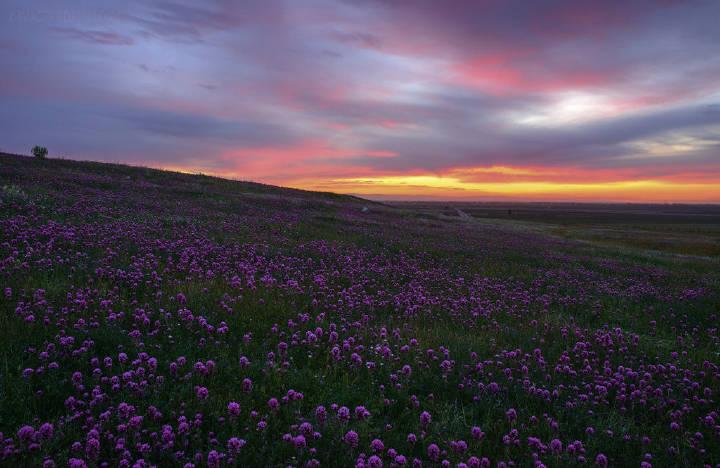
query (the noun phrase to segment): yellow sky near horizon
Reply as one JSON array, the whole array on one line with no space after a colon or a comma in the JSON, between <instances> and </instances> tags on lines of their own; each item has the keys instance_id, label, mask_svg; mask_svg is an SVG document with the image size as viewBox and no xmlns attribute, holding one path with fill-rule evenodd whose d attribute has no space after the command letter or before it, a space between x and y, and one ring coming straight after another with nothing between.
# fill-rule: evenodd
<instances>
[{"instance_id":1,"label":"yellow sky near horizon","mask_svg":"<svg viewBox=\"0 0 720 468\"><path fill-rule=\"evenodd\" d=\"M427 174L403 175L375 175L363 177L302 177L286 179L274 179L245 177L240 173L207 172L190 167L165 167L164 169L188 173L201 173L240 180L251 180L269 184L316 191L326 191L389 200L433 199L442 200L477 200L580 201L648 202L669 203L720 203L720 183L699 178L688 180L673 180L641 179L591 181L586 174L571 174L565 177L558 177L558 173L548 169L498 166L463 169L445 175ZM491 180L473 180L477 177L489 176ZM501 181L493 179L501 176Z\"/></svg>"},{"instance_id":2,"label":"yellow sky near horizon","mask_svg":"<svg viewBox=\"0 0 720 468\"><path fill-rule=\"evenodd\" d=\"M421 176L397 176L350 178L336 179L314 183L292 184L298 188L338 192L370 197L374 196L389 199L395 197L405 199L417 198L458 199L490 199L590 201L655 202L680 202L711 203L720 201L720 184L706 183L691 183L651 180L570 183L541 181L497 182L467 182L454 177L441 177L430 175Z\"/></svg>"}]
</instances>

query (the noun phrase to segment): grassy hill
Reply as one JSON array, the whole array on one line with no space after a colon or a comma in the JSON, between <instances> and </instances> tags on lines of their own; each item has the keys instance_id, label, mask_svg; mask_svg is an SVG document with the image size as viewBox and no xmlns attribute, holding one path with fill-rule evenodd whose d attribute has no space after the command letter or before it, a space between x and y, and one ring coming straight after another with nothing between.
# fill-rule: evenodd
<instances>
[{"instance_id":1,"label":"grassy hill","mask_svg":"<svg viewBox=\"0 0 720 468\"><path fill-rule=\"evenodd\" d=\"M572 235L578 226L487 218L463 206L465 217L444 206L388 206L352 197L112 164L28 158L0 153L0 463L9 465L136 466L464 466L563 466L712 465L720 463L720 339L717 332L719 303L717 258L710 255L678 255L673 250Z\"/></svg>"}]
</instances>

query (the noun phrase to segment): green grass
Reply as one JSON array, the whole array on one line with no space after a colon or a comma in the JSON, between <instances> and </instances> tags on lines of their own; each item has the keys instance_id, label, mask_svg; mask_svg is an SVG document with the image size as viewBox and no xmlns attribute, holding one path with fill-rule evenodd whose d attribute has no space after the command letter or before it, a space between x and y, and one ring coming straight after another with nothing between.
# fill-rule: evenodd
<instances>
[{"instance_id":1,"label":"green grass","mask_svg":"<svg viewBox=\"0 0 720 468\"><path fill-rule=\"evenodd\" d=\"M637 466L648 451L653 454L654 466L691 466L720 462L716 435L700 419L718 405L693 402L680 432L669 429L673 408L615 402L616 387L596 402L577 404L578 393L592 393L606 362L615 373L620 365L642 374L657 364L681 366L678 376L656 373L651 382L685 403L684 374L717 393L717 376L699 371L720 359L717 325L719 268L713 251L692 252L719 233L714 225L673 222L633 224L614 218L588 226L574 218L561 223L489 218L461 220L445 207L388 207L349 197L282 189L263 185L124 166L56 160L39 161L8 158L0 168L0 185L17 184L30 196L30 204L0 204L0 255L3 286L11 288L10 298L0 297L0 432L11 438L22 425L52 421L57 435L35 453L7 462L38 464L48 455L62 465L73 455L72 442L84 442L92 422L69 418L68 396L89 402L91 389L99 387L107 396L86 410L96 422L104 410L112 413L103 434L117 434L117 407L122 401L137 407L147 430L131 436L145 442L166 423L178 428L178 417L202 413L203 420L188 438L188 453L220 449L234 435L249 441L238 466L298 466L314 457L328 466L350 466L375 437L410 458L426 458L428 444L464 440L471 446L468 455L447 455L454 465L472 454L529 466L534 460L526 438L583 442L590 464L598 453L607 454L613 466ZM117 361L120 351L134 359L143 351L158 359L163 382L151 381L146 391L110 390L110 385L92 377L91 357L114 359L104 376L121 376L134 366ZM323 426L314 419L315 407L334 403L352 409L361 404L371 412L370 419L343 424L333 417ZM51 356L60 368L23 379L23 369L45 366L38 353L65 334L76 336L75 353L59 351ZM280 439L308 420L323 436L310 442L318 453L312 457ZM229 281L248 264L263 266L252 274L256 287L234 288ZM41 288L48 303L33 305L33 324L15 314ZM291 388L305 397L271 413L266 401L284 396ZM177 464L179 459L158 449L145 457L160 466ZM577 459L545 453L540 456L548 466L573 466ZM220 423L230 400L242 404L240 420ZM359 432L362 446L352 450L339 440L349 428ZM209 377L190 372L195 361L218 363ZM182 292L195 321L182 321L176 296ZM515 428L520 432L521 448L506 447L501 438ZM557 388L560 395L549 399L531 393L529 386ZM202 328L198 315L216 328L224 323L230 331L222 336ZM104 439L101 458L118 461L110 439ZM434 420L421 438L420 411L430 411ZM170 374L169 365L182 355L188 362L176 377ZM70 379L73 371L83 372L86 388L76 391ZM332 358L331 349L353 339L340 362ZM690 445L694 432L703 432L705 454ZM301 343L318 326L326 334L314 344ZM566 357L578 375L570 376L555 369ZM484 441L470 440L470 427L479 425L486 434ZM347 304L364 294L384 305ZM195 386L207 386L211 397L201 402L195 395ZM417 297L457 299L457 303L423 303ZM277 286L297 278L302 294ZM699 298L679 299L680 292L704 288ZM326 340L332 323L340 336L335 344ZM285 357L277 359L280 342L292 343ZM510 407L518 410L519 420L510 423L505 414ZM501 384L498 393L478 390L492 382ZM357 350L364 365L351 365L349 355ZM421 439L413 448L405 441L411 431ZM246 377L255 383L251 393L240 390ZM163 413L156 421L147 416L150 405ZM263 285L264 267L277 283ZM439 369L444 359L455 362L449 371ZM416 314L405 314L406 301L417 307ZM540 349L545 365L534 362L535 349ZM263 417L269 424L264 432L255 428ZM405 363L413 368L410 376L400 375ZM241 355L251 360L249 367L240 367ZM650 446L641 445L641 436L651 437ZM274 366L267 363L270 351L276 354ZM51 267L36 261L50 258ZM478 372L477 363L491 362ZM612 231L612 239L597 234ZM132 445L133 458L142 456Z\"/></svg>"}]
</instances>

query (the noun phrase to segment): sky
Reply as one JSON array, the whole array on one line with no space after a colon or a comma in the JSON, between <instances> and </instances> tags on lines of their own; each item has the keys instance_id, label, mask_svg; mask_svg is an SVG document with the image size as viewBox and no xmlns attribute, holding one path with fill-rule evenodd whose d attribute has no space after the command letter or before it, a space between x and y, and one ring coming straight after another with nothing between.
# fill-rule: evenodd
<instances>
[{"instance_id":1,"label":"sky","mask_svg":"<svg viewBox=\"0 0 720 468\"><path fill-rule=\"evenodd\" d=\"M122 0L1 0L0 15L0 151L28 154L33 145L47 146L52 157L119 162L384 199L431 200L543 200L720 203L720 1L628 0L413 0Z\"/></svg>"}]
</instances>

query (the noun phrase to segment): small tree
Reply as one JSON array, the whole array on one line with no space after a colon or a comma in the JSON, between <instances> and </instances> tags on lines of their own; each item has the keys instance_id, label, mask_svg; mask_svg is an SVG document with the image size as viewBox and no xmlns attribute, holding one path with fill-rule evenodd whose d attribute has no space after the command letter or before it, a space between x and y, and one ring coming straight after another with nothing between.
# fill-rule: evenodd
<instances>
[{"instance_id":1,"label":"small tree","mask_svg":"<svg viewBox=\"0 0 720 468\"><path fill-rule=\"evenodd\" d=\"M38 159L45 159L48 153L47 147L35 146L32 149L32 154Z\"/></svg>"}]
</instances>

